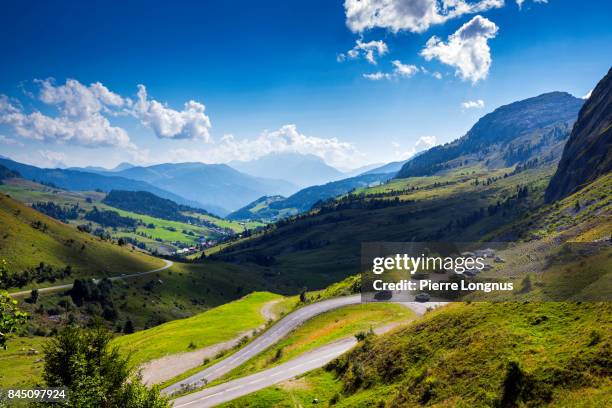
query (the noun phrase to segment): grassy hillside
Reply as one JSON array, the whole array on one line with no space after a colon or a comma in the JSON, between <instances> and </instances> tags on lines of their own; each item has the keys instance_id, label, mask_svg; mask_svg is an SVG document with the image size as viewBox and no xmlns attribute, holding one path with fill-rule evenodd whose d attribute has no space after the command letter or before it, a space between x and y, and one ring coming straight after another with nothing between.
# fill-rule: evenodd
<instances>
[{"instance_id":1,"label":"grassy hillside","mask_svg":"<svg viewBox=\"0 0 612 408\"><path fill-rule=\"evenodd\" d=\"M37 267L42 262L55 268L64 268L69 265L72 267L72 275L63 280L71 281L78 276L109 276L125 273L146 271L164 266L162 261L139 252L118 246L87 234L44 215L17 201L4 195L0 196L0 258L7 260L9 270L13 273L21 273L24 269ZM37 286L50 285L46 282Z\"/></svg>"},{"instance_id":2,"label":"grassy hillside","mask_svg":"<svg viewBox=\"0 0 612 408\"><path fill-rule=\"evenodd\" d=\"M277 279L299 280L310 289L322 288L358 272L361 242L398 241L457 240L461 241L480 240L487 234L521 219L543 203L543 192L554 169L550 166L517 170L513 167L490 172L476 165L435 176L395 180L385 185L364 189L328 202L308 214L277 223L261 233L207 252L214 259L262 268ZM517 193L519 189L527 189L528 193L519 197Z\"/></svg>"},{"instance_id":3,"label":"grassy hillside","mask_svg":"<svg viewBox=\"0 0 612 408\"><path fill-rule=\"evenodd\" d=\"M319 405L331 404L338 407L405 406L459 407L504 407L527 406L582 407L607 406L612 388L610 373L612 327L610 318L612 310L608 303L551 303L491 303L455 304L430 313L422 320L405 327L362 343L351 352L330 363L326 370L318 370L300 379L269 388L226 404L225 407L266 407L313 406L313 398L319 398Z\"/></svg>"},{"instance_id":4,"label":"grassy hillside","mask_svg":"<svg viewBox=\"0 0 612 408\"><path fill-rule=\"evenodd\" d=\"M41 357L42 346L46 340L44 337L21 337L9 340L9 348L6 350L0 350L0 384L4 387L10 387L33 386L40 381L41 374L43 366L43 362L39 361Z\"/></svg>"},{"instance_id":5,"label":"grassy hillside","mask_svg":"<svg viewBox=\"0 0 612 408\"><path fill-rule=\"evenodd\" d=\"M113 239L126 238L132 243L138 244L144 249L154 252L166 253L171 252L183 246L192 246L198 244L202 239L211 240L216 240L233 233L241 233L247 228L256 228L264 224L258 223L242 223L223 219L207 214L203 210L198 212L188 211L189 207L173 205L183 210L178 214L191 222L160 218L121 209L104 204L105 194L98 192L73 192L43 185L22 179L14 178L5 181L4 185L0 185L0 191L24 203L31 205L37 203L53 203L63 208L71 208L78 205L79 214L77 219L65 220L74 226L85 224L91 224L92 230L101 229ZM94 206L103 211L114 211L123 216L136 221L138 225L134 228L112 228L84 219L85 213L92 210ZM165 202L170 200L158 199Z\"/></svg>"},{"instance_id":6,"label":"grassy hillside","mask_svg":"<svg viewBox=\"0 0 612 408\"><path fill-rule=\"evenodd\" d=\"M609 238L612 233L612 172L602 176L575 193L557 202L543 206L525 216L525 218L516 223L508 225L496 232L497 236L505 237L512 236L527 241L557 238L564 238L578 242L590 242Z\"/></svg>"},{"instance_id":7,"label":"grassy hillside","mask_svg":"<svg viewBox=\"0 0 612 408\"><path fill-rule=\"evenodd\" d=\"M189 351L188 346L191 340L199 347L260 325L264 322L259 311L262 304L281 297L270 293L256 293L234 303L227 303L241 298L252 291L264 291L264 283L257 275L253 276L234 266L210 263L206 265L175 264L172 268L154 274L113 282L111 291L103 303L96 301L87 301L81 306L75 305L66 293L42 294L35 305L20 300L19 307L31 315L19 338L9 339L8 351L0 350L0 383L5 384L2 375L7 372L2 367L11 367L11 384L30 385L39 379L42 367L41 363L33 363L41 356L28 354L30 347L40 351L40 346L48 335L69 322L85 326L95 319L103 318L106 325L120 334L127 321L131 321L135 330L154 328L150 330L117 339L118 344L129 346L125 339L131 338L140 346L135 355L135 363L172 352ZM110 309L115 311L116 315L106 316L104 310ZM293 307L293 302L288 302L287 307ZM162 324L170 322L168 327Z\"/></svg>"},{"instance_id":8,"label":"grassy hillside","mask_svg":"<svg viewBox=\"0 0 612 408\"><path fill-rule=\"evenodd\" d=\"M127 353L131 353L133 363L137 364L169 354L189 351L229 340L243 333L256 328L265 323L265 319L261 312L262 307L269 302L282 299L281 296L266 292L256 292L242 298L188 318L175 320L150 329L119 337L113 342Z\"/></svg>"},{"instance_id":9,"label":"grassy hillside","mask_svg":"<svg viewBox=\"0 0 612 408\"><path fill-rule=\"evenodd\" d=\"M252 274L235 266L213 263L196 265L176 263L171 268L152 274L112 282L110 289L102 298L86 300L81 306L76 305L68 292L41 295L36 305L24 302L19 305L31 315L25 331L34 334L47 334L70 320L85 325L97 317L103 317L108 327L118 332L122 331L129 319L136 331L157 326L170 321L189 317L212 308L240 298L252 292L266 290L266 286L270 286L274 291L274 285L267 285L258 273Z\"/></svg>"}]
</instances>

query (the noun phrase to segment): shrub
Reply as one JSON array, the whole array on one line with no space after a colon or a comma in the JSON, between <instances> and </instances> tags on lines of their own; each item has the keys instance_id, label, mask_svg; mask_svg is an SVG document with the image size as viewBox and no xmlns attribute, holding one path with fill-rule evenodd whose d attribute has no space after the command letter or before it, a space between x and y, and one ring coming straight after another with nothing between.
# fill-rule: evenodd
<instances>
[{"instance_id":1,"label":"shrub","mask_svg":"<svg viewBox=\"0 0 612 408\"><path fill-rule=\"evenodd\" d=\"M128 365L128 359L122 356L117 347L109 347L113 334L98 324L94 329L86 329L70 326L63 329L44 346L44 364L43 379L48 387L68 387L70 394L70 406L81 407L165 408L170 406L168 400L160 395L158 388L147 389L140 381L141 377Z\"/></svg>"}]
</instances>

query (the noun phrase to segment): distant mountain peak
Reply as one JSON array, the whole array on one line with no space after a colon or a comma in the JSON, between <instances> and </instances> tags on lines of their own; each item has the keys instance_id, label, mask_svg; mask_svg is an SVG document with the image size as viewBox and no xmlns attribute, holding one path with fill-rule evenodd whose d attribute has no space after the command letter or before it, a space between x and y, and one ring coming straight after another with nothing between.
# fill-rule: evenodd
<instances>
[{"instance_id":1,"label":"distant mountain peak","mask_svg":"<svg viewBox=\"0 0 612 408\"><path fill-rule=\"evenodd\" d=\"M280 178L302 187L322 184L340 179L345 177L343 173L337 169L327 164L321 157L311 154L303 154L295 152L274 152L250 161L233 161L228 164L241 172L248 174L252 176L270 178Z\"/></svg>"},{"instance_id":2,"label":"distant mountain peak","mask_svg":"<svg viewBox=\"0 0 612 408\"><path fill-rule=\"evenodd\" d=\"M465 135L447 144L434 147L404 164L396 177L401 178L430 175L462 164L468 158L468 162L483 161L493 166L509 166L523 159L512 144L531 135L537 134L550 140L550 147L554 147L565 140L569 134L569 128L576 118L584 100L565 92L554 91L501 106L480 118ZM521 141L525 151L536 153L537 148L526 141ZM559 159L560 147L555 155L552 160Z\"/></svg>"},{"instance_id":3,"label":"distant mountain peak","mask_svg":"<svg viewBox=\"0 0 612 408\"><path fill-rule=\"evenodd\" d=\"M136 166L132 164L127 162L122 162L110 170L111 171L115 172L125 170L131 168Z\"/></svg>"}]
</instances>

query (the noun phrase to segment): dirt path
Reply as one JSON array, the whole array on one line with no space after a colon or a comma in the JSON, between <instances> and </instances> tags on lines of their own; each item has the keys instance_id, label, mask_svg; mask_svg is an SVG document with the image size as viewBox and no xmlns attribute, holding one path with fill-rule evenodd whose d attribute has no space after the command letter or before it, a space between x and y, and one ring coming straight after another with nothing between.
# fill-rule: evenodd
<instances>
[{"instance_id":1,"label":"dirt path","mask_svg":"<svg viewBox=\"0 0 612 408\"><path fill-rule=\"evenodd\" d=\"M255 331L265 327L263 325L255 329L241 333L236 337L225 342L219 343L200 349L194 351L169 355L147 362L140 366L142 376L142 380L145 385L152 385L162 383L184 372L201 365L205 359L213 359L220 352L229 350L236 346L244 336L251 336ZM274 320L278 317L272 310L273 306L282 299L278 299L266 303L261 309L261 313L265 320Z\"/></svg>"}]
</instances>

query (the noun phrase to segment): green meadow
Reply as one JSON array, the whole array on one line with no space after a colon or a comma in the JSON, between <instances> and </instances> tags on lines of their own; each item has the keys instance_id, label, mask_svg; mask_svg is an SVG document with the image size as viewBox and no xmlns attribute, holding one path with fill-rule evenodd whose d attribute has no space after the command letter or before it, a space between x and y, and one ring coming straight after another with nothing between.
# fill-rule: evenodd
<instances>
[{"instance_id":1,"label":"green meadow","mask_svg":"<svg viewBox=\"0 0 612 408\"><path fill-rule=\"evenodd\" d=\"M235 301L211 309L188 318L175 320L155 327L132 334L117 337L112 343L130 355L134 364L138 364L170 354L190 351L230 340L246 332L253 330L266 323L261 311L265 304L282 298L281 296L266 292L255 292Z\"/></svg>"}]
</instances>

